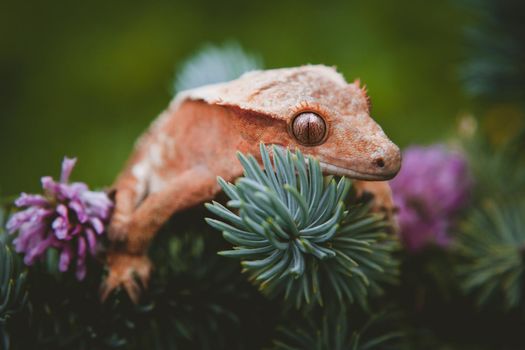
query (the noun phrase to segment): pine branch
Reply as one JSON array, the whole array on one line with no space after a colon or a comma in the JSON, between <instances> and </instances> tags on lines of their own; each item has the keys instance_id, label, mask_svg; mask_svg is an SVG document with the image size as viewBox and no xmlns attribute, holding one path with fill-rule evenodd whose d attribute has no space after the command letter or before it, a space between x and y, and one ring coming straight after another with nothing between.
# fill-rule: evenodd
<instances>
[{"instance_id":1,"label":"pine branch","mask_svg":"<svg viewBox=\"0 0 525 350\"><path fill-rule=\"evenodd\" d=\"M365 322L356 322L354 312L351 320L346 316L350 313L344 308L332 308L315 315L309 314L304 315L298 319L294 318L282 323L278 328L278 337L273 343L275 350L351 350L399 349L404 340L404 334L398 330L397 313L390 309L380 313L366 316Z\"/></svg>"},{"instance_id":2,"label":"pine branch","mask_svg":"<svg viewBox=\"0 0 525 350\"><path fill-rule=\"evenodd\" d=\"M525 47L523 43L525 36L525 4L519 0L478 0L465 2L469 5L469 10L477 13L478 21L466 30L466 42L470 52L460 72L466 91L473 96L496 102L506 102L513 101L523 105L525 94Z\"/></svg>"},{"instance_id":3,"label":"pine branch","mask_svg":"<svg viewBox=\"0 0 525 350\"><path fill-rule=\"evenodd\" d=\"M243 278L236 262L223 259L216 255L217 249L223 249L225 242L200 221L203 213L201 209L199 215L190 220L185 212L185 221L175 218L177 233L173 234L174 227L168 226L159 235L151 247L150 255L156 267L147 290L139 304L135 305L129 300L125 292L117 292L105 304L100 303L98 291L104 273L93 266L88 266L91 272L83 282L78 282L73 274L56 273L54 264L39 264L31 267L29 274L31 311L13 327L16 331L13 335L20 343L17 349L33 348L46 349L186 349L190 348L219 349L256 348L268 337L262 324L263 320L271 325L272 314L277 311ZM29 333L32 337L23 337Z\"/></svg>"},{"instance_id":4,"label":"pine branch","mask_svg":"<svg viewBox=\"0 0 525 350\"><path fill-rule=\"evenodd\" d=\"M318 161L312 158L305 159L298 150L295 154L273 147L273 164L265 146L261 144L260 150L265 171L261 170L254 157L240 154L239 158L244 168L244 176L234 185L219 179L219 184L230 199L228 207L239 210L237 214L218 203L207 204L207 208L224 221L207 218L206 222L223 233L223 237L234 245L234 249L220 252L224 256L240 259L244 270L263 293L272 296L282 294L298 308L305 304L322 303L328 300L343 303L356 302L366 308L368 294L381 294L383 282L395 283L398 272L398 263L391 255L397 245L395 239L384 232L388 225L383 218L370 213L366 205L351 204L347 207L348 192L352 183L343 177L337 182L331 177L323 177Z\"/></svg>"},{"instance_id":5,"label":"pine branch","mask_svg":"<svg viewBox=\"0 0 525 350\"><path fill-rule=\"evenodd\" d=\"M513 309L523 304L525 279L525 216L525 200L521 198L514 200L499 201L495 200L485 200L480 207L473 209L462 227L462 231L459 237L459 251L464 260L458 267L458 272L465 292L476 295L477 305L482 306L493 303L506 309Z\"/></svg>"},{"instance_id":6,"label":"pine branch","mask_svg":"<svg viewBox=\"0 0 525 350\"><path fill-rule=\"evenodd\" d=\"M262 69L263 65L261 58L255 55L245 52L241 46L235 42L226 42L222 46L206 45L185 61L177 72L174 84L174 92L178 92L210 84L219 83L229 81L237 78L246 72L258 69Z\"/></svg>"},{"instance_id":7,"label":"pine branch","mask_svg":"<svg viewBox=\"0 0 525 350\"><path fill-rule=\"evenodd\" d=\"M522 152L525 147L525 129L515 131L515 135L505 135L503 143L497 144L490 140L485 130L481 130L473 139L463 143L469 157L469 164L476 181L476 189L475 194L478 199L489 197L510 198L525 194L525 154Z\"/></svg>"},{"instance_id":8,"label":"pine branch","mask_svg":"<svg viewBox=\"0 0 525 350\"><path fill-rule=\"evenodd\" d=\"M525 157L523 153L525 142L525 129L516 132L514 137L508 139L502 144L493 144L484 133L477 135L466 147L470 156L470 164L476 181L472 208L466 214L458 235L458 251L463 260L457 268L464 292L476 295L477 305L482 306L492 305L506 309L514 309L523 304L523 286L525 282L525 230L525 201L523 196L525 192Z\"/></svg>"},{"instance_id":9,"label":"pine branch","mask_svg":"<svg viewBox=\"0 0 525 350\"><path fill-rule=\"evenodd\" d=\"M5 225L4 214L4 210L0 208L0 343L3 349L10 349L10 340L8 330L5 328L10 317L20 311L26 303L27 299L27 291L25 287L26 276L26 272L21 269L17 256L13 254L6 234L3 229Z\"/></svg>"}]
</instances>

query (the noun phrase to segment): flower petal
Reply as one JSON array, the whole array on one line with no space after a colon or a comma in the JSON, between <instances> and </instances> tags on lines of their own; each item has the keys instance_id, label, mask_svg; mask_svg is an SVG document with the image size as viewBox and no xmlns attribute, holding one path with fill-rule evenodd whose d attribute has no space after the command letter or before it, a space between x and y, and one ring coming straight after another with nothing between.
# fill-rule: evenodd
<instances>
[{"instance_id":1,"label":"flower petal","mask_svg":"<svg viewBox=\"0 0 525 350\"><path fill-rule=\"evenodd\" d=\"M111 213L111 209L113 208L113 204L105 192L86 191L81 194L81 199L86 207L90 215L98 216L102 220L107 220Z\"/></svg>"},{"instance_id":2,"label":"flower petal","mask_svg":"<svg viewBox=\"0 0 525 350\"><path fill-rule=\"evenodd\" d=\"M88 228L86 230L86 240L87 240L90 253L94 256L96 253L96 242L97 244L95 232L92 229Z\"/></svg>"},{"instance_id":3,"label":"flower petal","mask_svg":"<svg viewBox=\"0 0 525 350\"><path fill-rule=\"evenodd\" d=\"M68 211L67 207L63 204L59 204L56 209L56 212L61 216L65 218L69 217L68 216Z\"/></svg>"},{"instance_id":4,"label":"flower petal","mask_svg":"<svg viewBox=\"0 0 525 350\"><path fill-rule=\"evenodd\" d=\"M72 251L68 246L64 246L60 255L59 264L59 269L62 273L63 272L67 271L68 268L73 256Z\"/></svg>"},{"instance_id":5,"label":"flower petal","mask_svg":"<svg viewBox=\"0 0 525 350\"><path fill-rule=\"evenodd\" d=\"M81 236L78 240L78 257L85 257L86 255L86 247L87 247L85 239L82 237Z\"/></svg>"},{"instance_id":6,"label":"flower petal","mask_svg":"<svg viewBox=\"0 0 525 350\"><path fill-rule=\"evenodd\" d=\"M79 237L78 246L77 265L76 276L78 280L82 280L85 278L86 272L86 264L85 260L86 256L86 243L84 239Z\"/></svg>"},{"instance_id":7,"label":"flower petal","mask_svg":"<svg viewBox=\"0 0 525 350\"><path fill-rule=\"evenodd\" d=\"M57 238L62 240L67 238L70 225L68 217L68 212L66 207L62 204L58 205L56 210L59 215L52 223L52 228Z\"/></svg>"},{"instance_id":8,"label":"flower petal","mask_svg":"<svg viewBox=\"0 0 525 350\"><path fill-rule=\"evenodd\" d=\"M49 201L44 197L40 195L31 194L23 193L25 192L21 193L20 197L15 200L15 204L17 207L30 206L45 206L49 205Z\"/></svg>"},{"instance_id":9,"label":"flower petal","mask_svg":"<svg viewBox=\"0 0 525 350\"><path fill-rule=\"evenodd\" d=\"M32 265L36 260L37 259L41 257L44 253L52 244L52 237L48 237L47 239L41 241L34 245L28 253L27 251L24 257L24 263L27 265Z\"/></svg>"},{"instance_id":10,"label":"flower petal","mask_svg":"<svg viewBox=\"0 0 525 350\"><path fill-rule=\"evenodd\" d=\"M35 243L43 239L44 236L47 229L47 225L42 222L33 222L35 223L26 224L22 226L20 230L18 235L13 242L15 249L18 253L27 253L32 247Z\"/></svg>"},{"instance_id":11,"label":"flower petal","mask_svg":"<svg viewBox=\"0 0 525 350\"><path fill-rule=\"evenodd\" d=\"M30 221L32 217L36 212L36 208L28 208L28 209L18 212L12 215L8 221L6 225L6 228L10 234L14 233L15 232L25 223Z\"/></svg>"},{"instance_id":12,"label":"flower petal","mask_svg":"<svg viewBox=\"0 0 525 350\"><path fill-rule=\"evenodd\" d=\"M93 217L89 219L94 229L99 235L103 233L104 231L104 225L100 219L96 217Z\"/></svg>"},{"instance_id":13,"label":"flower petal","mask_svg":"<svg viewBox=\"0 0 525 350\"><path fill-rule=\"evenodd\" d=\"M14 214L11 216L6 225L6 228L10 234L15 232L20 229L22 225L31 223L42 222L50 215L54 212L52 210L35 207L31 207L29 208Z\"/></svg>"},{"instance_id":14,"label":"flower petal","mask_svg":"<svg viewBox=\"0 0 525 350\"><path fill-rule=\"evenodd\" d=\"M75 158L70 158L64 157L64 159L62 163L62 168L61 172L60 181L62 183L67 183L69 180L70 175L76 163L77 159Z\"/></svg>"},{"instance_id":15,"label":"flower petal","mask_svg":"<svg viewBox=\"0 0 525 350\"><path fill-rule=\"evenodd\" d=\"M46 193L54 197L59 190L59 184L53 180L53 178L49 176L45 176L41 178L41 183L43 188Z\"/></svg>"},{"instance_id":16,"label":"flower petal","mask_svg":"<svg viewBox=\"0 0 525 350\"><path fill-rule=\"evenodd\" d=\"M88 215L86 211L84 206L77 200L74 200L69 203L69 208L73 209L74 213L75 212L80 223L85 223L88 219Z\"/></svg>"},{"instance_id":17,"label":"flower petal","mask_svg":"<svg viewBox=\"0 0 525 350\"><path fill-rule=\"evenodd\" d=\"M84 227L80 224L76 224L72 230L70 230L69 235L72 237L77 235L81 233Z\"/></svg>"}]
</instances>

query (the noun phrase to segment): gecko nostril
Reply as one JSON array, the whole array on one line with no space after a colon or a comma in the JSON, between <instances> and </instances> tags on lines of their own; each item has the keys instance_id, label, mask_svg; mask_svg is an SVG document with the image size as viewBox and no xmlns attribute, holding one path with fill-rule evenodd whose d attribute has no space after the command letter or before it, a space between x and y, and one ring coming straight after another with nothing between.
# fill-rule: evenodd
<instances>
[{"instance_id":1,"label":"gecko nostril","mask_svg":"<svg viewBox=\"0 0 525 350\"><path fill-rule=\"evenodd\" d=\"M374 160L374 164L378 167L383 168L385 166L385 162L384 162L383 158L378 158Z\"/></svg>"}]
</instances>

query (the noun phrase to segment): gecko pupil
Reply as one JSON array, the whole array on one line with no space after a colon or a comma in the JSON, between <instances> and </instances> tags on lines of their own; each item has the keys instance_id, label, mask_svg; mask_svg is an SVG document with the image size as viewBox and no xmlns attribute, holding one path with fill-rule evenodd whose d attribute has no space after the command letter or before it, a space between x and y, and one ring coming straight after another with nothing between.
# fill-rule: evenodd
<instances>
[{"instance_id":1,"label":"gecko pupil","mask_svg":"<svg viewBox=\"0 0 525 350\"><path fill-rule=\"evenodd\" d=\"M296 116L293 121L292 128L293 133L296 138L301 144L308 145L314 145L318 144L323 140L326 133L326 126L324 120L318 115L314 113L310 112L305 112Z\"/></svg>"}]
</instances>

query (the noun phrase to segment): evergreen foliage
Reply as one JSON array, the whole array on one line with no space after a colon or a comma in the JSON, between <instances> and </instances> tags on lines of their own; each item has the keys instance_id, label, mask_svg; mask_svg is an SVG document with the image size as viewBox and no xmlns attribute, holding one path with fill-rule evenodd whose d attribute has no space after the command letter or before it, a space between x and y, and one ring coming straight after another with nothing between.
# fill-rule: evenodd
<instances>
[{"instance_id":1,"label":"evergreen foliage","mask_svg":"<svg viewBox=\"0 0 525 350\"><path fill-rule=\"evenodd\" d=\"M524 256L525 222L523 216L525 212L525 156L523 152L525 145L525 131L521 122L508 118L505 112L484 117L480 131L473 140L465 144L476 185L471 206L458 233L458 253L461 260L457 268L461 286L467 294L475 296L478 306L508 311L522 308L525 261ZM501 1L493 0L475 1L478 18L467 32L467 40L470 50L462 70L466 91L477 97L481 97L486 104L505 103L508 110L514 111L516 115L523 117L525 89L525 48L523 44L525 36L524 3L518 0ZM485 122L493 122L488 128L483 128Z\"/></svg>"},{"instance_id":2,"label":"evergreen foliage","mask_svg":"<svg viewBox=\"0 0 525 350\"><path fill-rule=\"evenodd\" d=\"M515 132L515 135L507 135L506 139L499 144L494 144L487 135L487 131L482 130L471 140L465 142L465 148L469 157L469 164L475 180L476 186L475 192L476 200L481 200L484 198L492 198L497 197L501 199L506 199L525 194L525 154L522 153L525 148L525 129Z\"/></svg>"},{"instance_id":3,"label":"evergreen foliage","mask_svg":"<svg viewBox=\"0 0 525 350\"><path fill-rule=\"evenodd\" d=\"M390 331L399 327L393 326L397 313L391 308L387 308L385 312L369 315L366 322L360 325L355 319L360 319L354 312L350 313L346 308L329 308L320 313L303 315L298 321L282 323L278 328L278 337L274 342L274 350L350 350L399 349L403 342L404 336L401 331ZM351 313L352 317L348 317Z\"/></svg>"},{"instance_id":4,"label":"evergreen foliage","mask_svg":"<svg viewBox=\"0 0 525 350\"><path fill-rule=\"evenodd\" d=\"M90 260L86 280L79 282L72 272L63 273L57 270L57 251L49 250L44 260L30 267L27 276L21 270L4 234L0 232L0 340L2 348L19 349L271 349L279 350L304 349L480 349L521 348L525 275L525 159L523 155L525 132L496 146L484 137L477 137L465 147L476 184L469 210L456 213L463 218L457 232L455 250L428 250L412 255L405 251L397 252L397 239L386 233L388 224L382 217L372 213L366 200L355 198L350 180L323 177L317 160L279 148L273 148L273 162L265 146L261 145L262 170L253 156L238 155L246 173L234 184L218 180L229 200L226 207L216 202L205 206L219 219L206 219L209 225L222 232L222 237L202 221L205 211L201 207L175 216L154 241L149 252L155 267L150 283L139 304L135 306L121 290L104 303L99 301L98 288L105 275L102 264ZM261 67L260 60L244 53L237 45L227 44L222 48L208 47L185 64L175 84L176 91L236 78L245 71ZM513 36L502 42L491 39L489 43L505 50L475 55L465 76L473 95L498 97L524 80L515 56L504 56L500 52L517 52ZM495 8L493 23L501 23L511 5L485 0ZM411 323L400 322L397 312L383 305L398 304ZM492 307L497 313L476 312L470 302L471 295L482 308ZM402 285L397 285L399 254L402 259ZM517 25L514 16L506 27ZM382 293L382 300L369 298ZM242 276L241 271L248 275L251 284ZM457 274L449 274L455 267Z\"/></svg>"},{"instance_id":5,"label":"evergreen foliage","mask_svg":"<svg viewBox=\"0 0 525 350\"><path fill-rule=\"evenodd\" d=\"M10 339L6 327L8 320L22 309L26 303L27 299L27 291L25 287L26 276L26 272L22 270L17 256L13 254L7 237L3 229L4 225L4 211L0 208L0 344L2 349L9 349Z\"/></svg>"},{"instance_id":6,"label":"evergreen foliage","mask_svg":"<svg viewBox=\"0 0 525 350\"><path fill-rule=\"evenodd\" d=\"M224 247L224 242L204 225L193 224L184 231L173 234L172 227L167 227L153 244L150 252L156 267L149 287L138 305L134 305L123 292L119 291L103 304L99 300L98 289L104 272L95 266L89 266L93 273L86 281L78 282L72 274L56 274L55 264L44 264L33 267L29 277L31 310L17 319L10 332L18 340L15 349L35 348L46 349L182 349L194 348L203 349L233 349L258 347L269 335L261 323L263 319L271 323L273 307L241 276L237 264L216 256L216 250ZM35 337L23 337L28 331Z\"/></svg>"},{"instance_id":7,"label":"evergreen foliage","mask_svg":"<svg viewBox=\"0 0 525 350\"><path fill-rule=\"evenodd\" d=\"M458 239L458 252L462 259L457 269L465 292L475 295L478 306L485 306L489 304L507 309L514 309L523 304L523 287L525 283L525 203L523 195L525 191L525 157L522 152L525 141L525 132L521 131L502 145L491 144L484 135L480 135L467 145L471 158L471 165L476 181L476 198L459 230Z\"/></svg>"},{"instance_id":8,"label":"evergreen foliage","mask_svg":"<svg viewBox=\"0 0 525 350\"><path fill-rule=\"evenodd\" d=\"M265 171L261 170L255 157L239 154L239 159L244 168L244 176L234 185L219 179L220 185L230 199L227 206L238 210L238 215L216 202L207 205L208 209L227 222L208 218L206 222L223 233L223 237L235 246L233 250L222 251L220 255L241 259L243 270L264 293L273 296L281 294L298 308L316 301L321 306L326 299L344 304L356 302L366 308L368 294L381 294L383 282L395 283L398 271L398 263L391 255L396 247L396 241L386 233L387 223L380 215L371 214L367 205L348 205L349 180L342 178L337 182L331 177L323 178L319 162L313 158L305 159L301 153L273 147L273 164L265 145L261 144L260 151Z\"/></svg>"},{"instance_id":9,"label":"evergreen foliage","mask_svg":"<svg viewBox=\"0 0 525 350\"><path fill-rule=\"evenodd\" d=\"M494 301L509 309L522 305L524 295L523 290L525 283L525 216L525 199L521 199L502 202L490 200L485 201L480 208L473 209L464 224L460 237L460 252L465 259L464 263L457 268L464 288L466 292L475 294L478 305L484 305L490 301Z\"/></svg>"},{"instance_id":10,"label":"evergreen foliage","mask_svg":"<svg viewBox=\"0 0 525 350\"><path fill-rule=\"evenodd\" d=\"M227 42L220 46L211 45L209 44L204 46L195 54L187 59L178 70L174 82L174 92L176 93L185 90L199 87L205 85L229 81L237 78L246 72L253 70L262 69L263 65L261 57L245 52L239 44L235 42Z\"/></svg>"},{"instance_id":11,"label":"evergreen foliage","mask_svg":"<svg viewBox=\"0 0 525 350\"><path fill-rule=\"evenodd\" d=\"M475 24L467 28L466 33L468 51L468 59L464 62L461 73L466 91L473 96L482 98L486 101L501 102L515 101L523 105L525 94L525 64L525 47L523 43L525 39L525 23L524 19L525 3L519 0L469 0L465 2L471 11L475 8L476 19Z\"/></svg>"}]
</instances>

